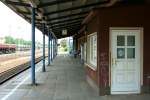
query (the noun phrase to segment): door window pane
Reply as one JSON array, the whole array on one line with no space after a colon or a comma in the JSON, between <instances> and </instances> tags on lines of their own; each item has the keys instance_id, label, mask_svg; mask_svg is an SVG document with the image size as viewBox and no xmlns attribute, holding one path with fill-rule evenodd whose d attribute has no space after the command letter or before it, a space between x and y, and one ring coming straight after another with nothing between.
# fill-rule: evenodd
<instances>
[{"instance_id":1,"label":"door window pane","mask_svg":"<svg viewBox=\"0 0 150 100\"><path fill-rule=\"evenodd\" d=\"M127 36L127 45L130 46L135 46L135 36Z\"/></svg>"},{"instance_id":2,"label":"door window pane","mask_svg":"<svg viewBox=\"0 0 150 100\"><path fill-rule=\"evenodd\" d=\"M122 59L125 58L125 48L117 48L117 57L118 59Z\"/></svg>"},{"instance_id":3,"label":"door window pane","mask_svg":"<svg viewBox=\"0 0 150 100\"><path fill-rule=\"evenodd\" d=\"M125 46L125 36L117 36L117 46Z\"/></svg>"},{"instance_id":4,"label":"door window pane","mask_svg":"<svg viewBox=\"0 0 150 100\"><path fill-rule=\"evenodd\" d=\"M135 58L135 48L127 48L127 58Z\"/></svg>"}]
</instances>

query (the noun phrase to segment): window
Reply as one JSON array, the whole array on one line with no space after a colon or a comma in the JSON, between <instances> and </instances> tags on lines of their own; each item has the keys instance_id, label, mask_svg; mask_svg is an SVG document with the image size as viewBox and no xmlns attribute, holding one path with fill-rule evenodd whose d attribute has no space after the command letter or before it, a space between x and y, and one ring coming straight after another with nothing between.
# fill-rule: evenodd
<instances>
[{"instance_id":1,"label":"window","mask_svg":"<svg viewBox=\"0 0 150 100\"><path fill-rule=\"evenodd\" d=\"M85 46L88 44L84 43L84 61L86 62L87 61L86 57L87 51L86 52L87 47Z\"/></svg>"},{"instance_id":2,"label":"window","mask_svg":"<svg viewBox=\"0 0 150 100\"><path fill-rule=\"evenodd\" d=\"M96 69L97 65L97 33L96 32L88 36L87 43L87 63L92 66L92 68Z\"/></svg>"},{"instance_id":3,"label":"window","mask_svg":"<svg viewBox=\"0 0 150 100\"><path fill-rule=\"evenodd\" d=\"M117 51L116 49L117 53L117 59L126 59L126 58L130 59L134 59L135 57L135 35L118 35L117 38Z\"/></svg>"}]
</instances>

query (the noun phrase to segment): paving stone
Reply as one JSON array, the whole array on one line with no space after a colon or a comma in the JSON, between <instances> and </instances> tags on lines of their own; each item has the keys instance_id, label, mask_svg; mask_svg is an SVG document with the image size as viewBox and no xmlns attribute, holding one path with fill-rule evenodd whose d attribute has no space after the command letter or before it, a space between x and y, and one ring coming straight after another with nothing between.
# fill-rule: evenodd
<instances>
[{"instance_id":1,"label":"paving stone","mask_svg":"<svg viewBox=\"0 0 150 100\"><path fill-rule=\"evenodd\" d=\"M149 100L150 96L149 94L137 95L116 95L102 96L98 96L94 90L90 87L86 80L85 71L83 66L79 61L79 60L67 55L60 55L52 62L51 66L46 66L46 70L47 71L43 73L40 68L40 70L36 72L36 81L39 85L31 85L31 79L30 77L18 87L17 88L7 99L8 100ZM31 74L30 69L20 74L5 84L3 84L0 88L0 99L8 94L26 77ZM36 68L42 67L42 62L41 62L36 65ZM46 65L47 65L47 59L46 61Z\"/></svg>"}]
</instances>

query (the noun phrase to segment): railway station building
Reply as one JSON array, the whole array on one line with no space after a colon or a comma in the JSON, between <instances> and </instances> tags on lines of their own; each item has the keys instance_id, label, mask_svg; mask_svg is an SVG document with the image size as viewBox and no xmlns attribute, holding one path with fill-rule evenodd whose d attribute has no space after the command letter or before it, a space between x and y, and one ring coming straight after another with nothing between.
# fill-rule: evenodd
<instances>
[{"instance_id":1,"label":"railway station building","mask_svg":"<svg viewBox=\"0 0 150 100\"><path fill-rule=\"evenodd\" d=\"M150 24L150 4L149 0L55 0L51 1L47 0L20 0L16 1L12 0L4 0L3 3L12 9L18 14L32 24L32 39L31 72L31 83L36 85L36 81L35 70L34 57L35 55L35 27L41 30L43 34L43 58L42 71L46 73L45 60L46 60L45 53L45 43L44 39L45 35L49 37L48 54L48 63L49 67L54 67L50 64L59 58L55 57L57 56L57 39L72 36L73 38L73 50L80 51L80 57L79 55L80 62L85 73L85 77L86 82L99 97L104 95L137 94L148 94L149 98L150 88L150 63L149 59L150 53L149 54L150 46L149 48L150 38ZM62 31L63 29L67 30L67 34L63 36ZM64 65L59 64L59 60L56 65L62 66ZM76 77L75 78L71 81L76 81ZM70 60L68 58L67 62L68 64ZM52 48L49 47L53 44Z\"/></svg>"},{"instance_id":2,"label":"railway station building","mask_svg":"<svg viewBox=\"0 0 150 100\"><path fill-rule=\"evenodd\" d=\"M150 15L146 13L150 10L149 6L144 5L144 6L134 5L136 6L126 6L128 7L123 6L107 8L101 8L95 9L89 13L89 15L83 20L82 24L84 25L79 34L80 36L76 39L78 42L78 49L83 48L84 51L83 54L87 55L83 57L85 63L87 75L87 80L90 81L92 80L97 88L100 92L100 94L108 94L141 93L148 89L149 83L148 84L149 76L149 63L148 56L149 46L145 45L150 42L148 38L149 36L149 24L148 26L149 20Z\"/></svg>"}]
</instances>

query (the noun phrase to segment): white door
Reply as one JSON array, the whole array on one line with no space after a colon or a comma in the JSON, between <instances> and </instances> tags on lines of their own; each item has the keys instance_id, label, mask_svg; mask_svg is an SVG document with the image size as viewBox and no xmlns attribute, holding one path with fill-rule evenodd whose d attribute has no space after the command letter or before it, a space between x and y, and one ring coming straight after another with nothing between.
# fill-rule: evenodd
<instances>
[{"instance_id":1,"label":"white door","mask_svg":"<svg viewBox=\"0 0 150 100\"><path fill-rule=\"evenodd\" d=\"M135 93L139 93L140 91L140 54L140 30L113 30L112 28L111 33L111 53L112 51L111 58L111 94L122 94Z\"/></svg>"}]
</instances>

